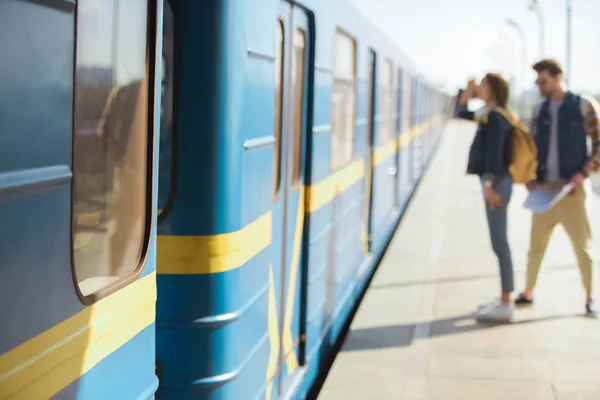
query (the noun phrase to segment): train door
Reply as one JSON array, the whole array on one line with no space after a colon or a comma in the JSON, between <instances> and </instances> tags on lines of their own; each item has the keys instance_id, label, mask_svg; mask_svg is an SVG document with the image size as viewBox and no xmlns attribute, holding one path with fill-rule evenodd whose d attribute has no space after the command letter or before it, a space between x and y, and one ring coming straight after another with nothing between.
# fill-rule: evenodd
<instances>
[{"instance_id":1,"label":"train door","mask_svg":"<svg viewBox=\"0 0 600 400\"><path fill-rule=\"evenodd\" d=\"M399 172L399 196L403 206L404 205L410 188L410 150L409 146L410 140L411 114L410 81L410 76L401 69L399 73L401 103L400 122L399 152L400 161Z\"/></svg>"},{"instance_id":2,"label":"train door","mask_svg":"<svg viewBox=\"0 0 600 400\"><path fill-rule=\"evenodd\" d=\"M366 150L365 165L366 165L364 202L363 211L364 218L363 227L363 245L365 254L371 252L372 234L372 208L374 157L374 143L375 121L374 117L375 113L376 73L377 57L375 51L369 49L369 75L367 123L366 142Z\"/></svg>"},{"instance_id":3,"label":"train door","mask_svg":"<svg viewBox=\"0 0 600 400\"><path fill-rule=\"evenodd\" d=\"M409 179L411 190L414 185L414 164L415 160L414 147L414 140L416 136L417 118L416 111L417 113L416 100L416 91L415 78L411 76L410 81L410 141L408 146L409 162Z\"/></svg>"},{"instance_id":4,"label":"train door","mask_svg":"<svg viewBox=\"0 0 600 400\"><path fill-rule=\"evenodd\" d=\"M425 154L424 165L428 160L430 155L431 139L431 128L430 119L432 115L431 112L431 92L428 86L425 92L426 110L425 118L427 131L425 137Z\"/></svg>"},{"instance_id":5,"label":"train door","mask_svg":"<svg viewBox=\"0 0 600 400\"><path fill-rule=\"evenodd\" d=\"M403 74L401 69L399 69L397 75L397 87L395 92L396 98L396 105L394 123L395 134L394 137L397 145L396 148L397 150L395 154L395 185L393 194L394 198L393 203L394 208L398 208L400 204L401 181L400 164L400 151L399 142L402 131L402 124L403 90Z\"/></svg>"},{"instance_id":6,"label":"train door","mask_svg":"<svg viewBox=\"0 0 600 400\"><path fill-rule=\"evenodd\" d=\"M276 367L269 378L267 398L274 397L289 388L299 364L298 357L301 339L300 335L301 295L300 285L302 280L301 258L305 209L304 175L306 155L308 103L309 59L311 39L307 14L303 9L284 1L280 3L277 26L276 79L276 155L275 194L273 208L272 278L278 310L277 315L279 331L279 354Z\"/></svg>"},{"instance_id":7,"label":"train door","mask_svg":"<svg viewBox=\"0 0 600 400\"><path fill-rule=\"evenodd\" d=\"M383 72L381 78L377 77L382 89L383 95L382 113L383 121L379 130L380 134L379 140L381 145L385 145L389 149L390 144L395 146L396 140L396 134L394 114L394 85L393 62L389 59L383 61ZM398 168L396 155L393 155L388 163L387 183L385 182L386 190L384 196L387 197L385 205L385 212L389 213L396 207L397 201L395 194L398 186L397 177ZM378 197L377 205L381 204ZM378 185L378 191L382 189ZM382 223L377 221L378 226Z\"/></svg>"},{"instance_id":8,"label":"train door","mask_svg":"<svg viewBox=\"0 0 600 400\"><path fill-rule=\"evenodd\" d=\"M419 171L421 160L421 153L422 149L421 144L421 121L422 123L421 114L421 104L420 86L418 78L414 78L414 92L413 92L415 120L413 128L413 132L411 145L412 163L411 165L412 181L415 185L419 177Z\"/></svg>"}]
</instances>

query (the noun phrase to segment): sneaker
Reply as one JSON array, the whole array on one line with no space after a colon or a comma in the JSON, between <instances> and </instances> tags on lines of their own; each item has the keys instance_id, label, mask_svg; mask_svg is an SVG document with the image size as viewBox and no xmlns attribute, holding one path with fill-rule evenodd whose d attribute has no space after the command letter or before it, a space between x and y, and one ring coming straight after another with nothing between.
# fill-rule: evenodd
<instances>
[{"instance_id":1,"label":"sneaker","mask_svg":"<svg viewBox=\"0 0 600 400\"><path fill-rule=\"evenodd\" d=\"M480 304L477 309L477 311L481 311L482 310L498 304L500 304L500 298L496 298L486 303Z\"/></svg>"},{"instance_id":2,"label":"sneaker","mask_svg":"<svg viewBox=\"0 0 600 400\"><path fill-rule=\"evenodd\" d=\"M585 316L589 318L598 318L598 310L597 310L593 301L591 301L586 304L586 311Z\"/></svg>"},{"instance_id":3,"label":"sneaker","mask_svg":"<svg viewBox=\"0 0 600 400\"><path fill-rule=\"evenodd\" d=\"M525 307L532 306L533 304L533 298L531 299L527 299L524 295L523 293L520 293L514 302L516 307Z\"/></svg>"},{"instance_id":4,"label":"sneaker","mask_svg":"<svg viewBox=\"0 0 600 400\"><path fill-rule=\"evenodd\" d=\"M507 323L511 322L513 318L513 307L510 305L500 303L485 309L481 310L476 317L477 322Z\"/></svg>"}]
</instances>

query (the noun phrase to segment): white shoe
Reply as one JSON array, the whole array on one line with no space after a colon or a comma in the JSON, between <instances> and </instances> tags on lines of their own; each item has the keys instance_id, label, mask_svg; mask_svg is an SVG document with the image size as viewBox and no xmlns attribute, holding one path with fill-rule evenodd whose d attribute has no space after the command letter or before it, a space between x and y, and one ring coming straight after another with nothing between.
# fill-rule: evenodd
<instances>
[{"instance_id":1,"label":"white shoe","mask_svg":"<svg viewBox=\"0 0 600 400\"><path fill-rule=\"evenodd\" d=\"M476 316L477 322L483 322L506 323L511 322L513 318L513 309L512 305L510 305L499 303L484 309L480 310Z\"/></svg>"},{"instance_id":2,"label":"white shoe","mask_svg":"<svg viewBox=\"0 0 600 400\"><path fill-rule=\"evenodd\" d=\"M480 304L477 309L477 311L478 313L482 311L484 309L486 309L496 305L500 304L500 298L496 298L486 303Z\"/></svg>"}]
</instances>

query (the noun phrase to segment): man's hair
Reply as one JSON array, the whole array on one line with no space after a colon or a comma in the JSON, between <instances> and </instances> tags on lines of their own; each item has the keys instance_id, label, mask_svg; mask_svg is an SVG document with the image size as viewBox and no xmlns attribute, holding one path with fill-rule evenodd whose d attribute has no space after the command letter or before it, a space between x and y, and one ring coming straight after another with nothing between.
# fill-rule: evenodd
<instances>
[{"instance_id":1,"label":"man's hair","mask_svg":"<svg viewBox=\"0 0 600 400\"><path fill-rule=\"evenodd\" d=\"M555 77L558 75L563 73L563 69L559 62L553 59L544 59L539 61L533 65L532 69L538 73L544 72L542 71L547 71L550 76Z\"/></svg>"}]
</instances>

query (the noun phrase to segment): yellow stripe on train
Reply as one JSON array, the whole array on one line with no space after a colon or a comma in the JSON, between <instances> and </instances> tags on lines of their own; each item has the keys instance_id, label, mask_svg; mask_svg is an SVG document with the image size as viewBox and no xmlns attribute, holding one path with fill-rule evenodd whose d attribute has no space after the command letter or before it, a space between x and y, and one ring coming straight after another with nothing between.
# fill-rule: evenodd
<instances>
[{"instance_id":1,"label":"yellow stripe on train","mask_svg":"<svg viewBox=\"0 0 600 400\"><path fill-rule=\"evenodd\" d=\"M158 274L210 274L230 271L238 268L269 246L272 240L272 213L268 212L242 229L234 232L216 235L198 236L176 236L158 235L157 270ZM363 179L365 172L365 162L363 158L353 162L314 185L305 187L306 195L306 207L305 212L313 213L332 201L339 195ZM410 132L399 137L376 149L374 153L374 162L377 166L397 153L399 148L406 146L414 139L424 133L439 117L433 117L431 120L413 128Z\"/></svg>"},{"instance_id":2,"label":"yellow stripe on train","mask_svg":"<svg viewBox=\"0 0 600 400\"><path fill-rule=\"evenodd\" d=\"M82 311L0 356L0 398L7 399L50 398L72 383L155 321L156 283L156 273L151 273L111 295L86 308Z\"/></svg>"},{"instance_id":3,"label":"yellow stripe on train","mask_svg":"<svg viewBox=\"0 0 600 400\"><path fill-rule=\"evenodd\" d=\"M158 274L210 274L229 271L240 267L271 244L272 228L272 213L268 212L240 230L230 233L208 236L172 236L158 235L157 268Z\"/></svg>"},{"instance_id":4,"label":"yellow stripe on train","mask_svg":"<svg viewBox=\"0 0 600 400\"><path fill-rule=\"evenodd\" d=\"M0 392L4 398L30 398L35 397L50 398L72 383L155 321L155 310L156 294L155 273L151 273L115 293L99 301L75 315L0 356ZM159 272L181 274L222 272L240 267L255 255L270 245L272 232L272 216L269 212L239 231L222 235L202 236L158 236L160 249L158 258ZM308 206L306 212L314 212L333 200L338 195L363 178L364 174L364 160L360 159L313 186L305 188ZM438 116L412 130L410 135L404 135L376 150L376 160L381 162L395 154L398 149L409 144L411 140L419 136L442 117ZM291 350L289 343L287 328L284 333L287 351ZM294 360L287 353L288 367L294 367ZM293 307L293 303L288 300L286 306L286 315ZM299 207L298 213L305 212Z\"/></svg>"}]
</instances>

